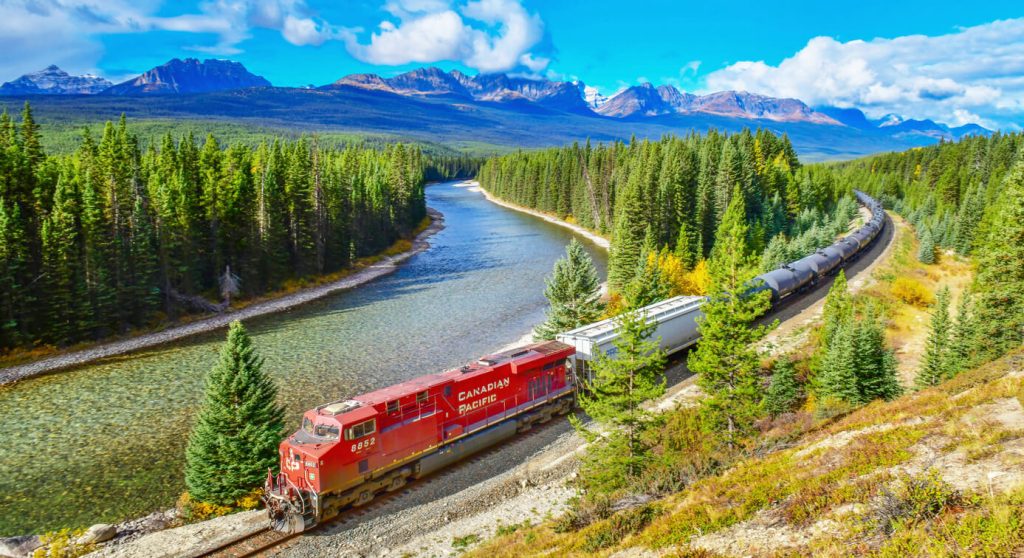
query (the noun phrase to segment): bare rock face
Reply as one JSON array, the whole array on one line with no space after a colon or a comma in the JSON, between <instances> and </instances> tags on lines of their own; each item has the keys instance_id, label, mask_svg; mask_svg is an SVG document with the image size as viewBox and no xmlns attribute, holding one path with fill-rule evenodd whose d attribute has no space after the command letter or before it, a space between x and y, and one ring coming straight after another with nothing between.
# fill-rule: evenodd
<instances>
[{"instance_id":1,"label":"bare rock face","mask_svg":"<svg viewBox=\"0 0 1024 558\"><path fill-rule=\"evenodd\" d=\"M182 60L176 58L163 65L156 67L133 79L106 89L102 94L110 95L168 94L179 93L199 93L258 87L270 87L271 83L262 77L251 73L241 63L225 60L208 59L203 61L191 58Z\"/></svg>"},{"instance_id":2,"label":"bare rock face","mask_svg":"<svg viewBox=\"0 0 1024 558\"><path fill-rule=\"evenodd\" d=\"M0 538L0 557L5 558L24 558L32 555L34 551L43 545L38 535L29 535L27 536L21 536L6 538Z\"/></svg>"},{"instance_id":3,"label":"bare rock face","mask_svg":"<svg viewBox=\"0 0 1024 558\"><path fill-rule=\"evenodd\" d=\"M77 542L84 545L89 544L100 543L108 541L114 538L117 533L117 529L114 525L106 524L97 524L90 527L82 536L78 538Z\"/></svg>"}]
</instances>

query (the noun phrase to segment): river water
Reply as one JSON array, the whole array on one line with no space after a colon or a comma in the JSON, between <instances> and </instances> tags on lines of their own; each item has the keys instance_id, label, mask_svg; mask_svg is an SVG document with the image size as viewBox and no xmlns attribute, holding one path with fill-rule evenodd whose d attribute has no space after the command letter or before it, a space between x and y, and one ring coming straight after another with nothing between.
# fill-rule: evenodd
<instances>
[{"instance_id":1,"label":"river water","mask_svg":"<svg viewBox=\"0 0 1024 558\"><path fill-rule=\"evenodd\" d=\"M338 399L458 365L517 340L544 317L543 281L573 235L569 230L487 202L481 194L452 182L427 187L427 204L445 214L446 228L431 238L431 248L409 260L392 275L289 311L247 321L267 371L276 378L281 401L287 406L289 430L295 428L301 411L329 400ZM194 413L201 402L205 374L215 362L225 332L221 331L64 372L24 381L0 391L0 536L117 521L172 505L183 489L183 450ZM581 239L605 275L606 253Z\"/></svg>"}]
</instances>

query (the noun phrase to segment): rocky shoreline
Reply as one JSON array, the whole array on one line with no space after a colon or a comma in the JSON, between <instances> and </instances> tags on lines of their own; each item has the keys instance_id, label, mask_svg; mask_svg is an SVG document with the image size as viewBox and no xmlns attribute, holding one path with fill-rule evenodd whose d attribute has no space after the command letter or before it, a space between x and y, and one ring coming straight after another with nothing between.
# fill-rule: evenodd
<instances>
[{"instance_id":1,"label":"rocky shoreline","mask_svg":"<svg viewBox=\"0 0 1024 558\"><path fill-rule=\"evenodd\" d=\"M432 223L417 235L410 250L393 256L388 256L373 264L339 280L250 305L240 310L221 314L164 330L119 341L104 343L85 349L73 351L44 358L25 364L0 369L0 386L36 376L78 366L104 358L125 354L223 328L235 320L242 320L287 310L314 300L345 290L350 289L391 273L404 261L428 248L427 239L444 228L444 215L431 208L427 208Z\"/></svg>"}]
</instances>

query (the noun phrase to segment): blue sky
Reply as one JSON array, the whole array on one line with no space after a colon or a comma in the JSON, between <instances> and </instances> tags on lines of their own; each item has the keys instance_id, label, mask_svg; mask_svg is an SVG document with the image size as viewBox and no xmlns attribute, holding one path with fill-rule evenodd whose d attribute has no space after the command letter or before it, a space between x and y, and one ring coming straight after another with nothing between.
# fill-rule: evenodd
<instances>
[{"instance_id":1,"label":"blue sky","mask_svg":"<svg viewBox=\"0 0 1024 558\"><path fill-rule=\"evenodd\" d=\"M159 0L0 0L0 82L54 63L73 73L95 72L117 82L175 57L232 58L280 86L323 85L351 72L372 72L389 75L427 64L474 73L503 71L555 79L580 79L607 94L638 82L669 83L694 92L735 89L799 98L809 103L860 107L874 117L889 112L959 124L974 120L989 126L1017 129L1024 115L1024 5L1019 1L887 1L835 2L782 0L758 2L563 0L190 0L172 3Z\"/></svg>"}]
</instances>

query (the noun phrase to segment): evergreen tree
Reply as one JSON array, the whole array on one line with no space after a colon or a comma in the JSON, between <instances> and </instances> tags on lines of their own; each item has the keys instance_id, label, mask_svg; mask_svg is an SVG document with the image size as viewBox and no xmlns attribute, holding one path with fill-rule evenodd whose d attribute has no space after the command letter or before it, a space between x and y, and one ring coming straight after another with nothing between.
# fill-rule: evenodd
<instances>
[{"instance_id":1,"label":"evergreen tree","mask_svg":"<svg viewBox=\"0 0 1024 558\"><path fill-rule=\"evenodd\" d=\"M860 401L860 393L857 375L858 368L854 326L851 320L843 320L837 324L828 345L824 346L824 354L815 383L817 397L821 400L835 399L850 403L856 403Z\"/></svg>"},{"instance_id":2,"label":"evergreen tree","mask_svg":"<svg viewBox=\"0 0 1024 558\"><path fill-rule=\"evenodd\" d=\"M947 377L952 377L966 369L972 364L974 349L976 342L974 323L973 317L971 312L972 298L969 292L963 292L959 304L958 303L956 318L950 333L950 343L948 355Z\"/></svg>"},{"instance_id":3,"label":"evergreen tree","mask_svg":"<svg viewBox=\"0 0 1024 558\"><path fill-rule=\"evenodd\" d=\"M592 259L579 242L574 238L567 247L565 256L556 261L552 275L546 281L545 297L550 301L546 321L536 328L534 336L536 340L547 340L554 339L555 335L597 321L604 309L604 305L600 300L600 285L597 271Z\"/></svg>"},{"instance_id":4,"label":"evergreen tree","mask_svg":"<svg viewBox=\"0 0 1024 558\"><path fill-rule=\"evenodd\" d=\"M876 399L892 400L900 395L903 391L897 376L896 363L893 351L886 348L884 325L877 316L873 306L869 306L860 322L856 322L854 336L857 385L859 393L859 402L866 403Z\"/></svg>"},{"instance_id":5,"label":"evergreen tree","mask_svg":"<svg viewBox=\"0 0 1024 558\"><path fill-rule=\"evenodd\" d=\"M185 480L193 500L228 506L260 486L269 469L275 469L278 463L278 448L284 429L284 409L276 403L277 391L271 378L262 369L263 359L259 357L244 326L238 320L230 325L226 342L221 351L219 361L207 376L205 401L189 439L186 451Z\"/></svg>"},{"instance_id":6,"label":"evergreen tree","mask_svg":"<svg viewBox=\"0 0 1024 558\"><path fill-rule=\"evenodd\" d=\"M645 249L642 255L641 262L633 279L628 283L623 291L623 295L627 305L631 309L641 308L670 297L671 287L658 264L657 254L649 252Z\"/></svg>"},{"instance_id":7,"label":"evergreen tree","mask_svg":"<svg viewBox=\"0 0 1024 558\"><path fill-rule=\"evenodd\" d=\"M752 296L745 294L749 283L757 274L756 259L749 255L746 242L747 232L744 216L744 201L737 188L719 226L709 264L712 293L720 293L709 298L702 307L703 317L697 320L702 342L688 357L689 368L698 375L698 383L706 395L700 406L707 430L719 436L727 446L735 446L752 428L759 411L759 358L752 345L766 332L765 327L751 327L752 322L767 310L770 304L767 290Z\"/></svg>"},{"instance_id":8,"label":"evergreen tree","mask_svg":"<svg viewBox=\"0 0 1024 558\"><path fill-rule=\"evenodd\" d=\"M796 371L792 361L788 359L784 359L776 363L768 389L765 394L764 403L764 408L773 418L793 410L802 398L801 386L796 376Z\"/></svg>"},{"instance_id":9,"label":"evergreen tree","mask_svg":"<svg viewBox=\"0 0 1024 558\"><path fill-rule=\"evenodd\" d=\"M609 261L609 289L618 293L633 279L641 263L643 241L646 236L645 211L640 182L636 175L632 175L623 192L616 211L617 215Z\"/></svg>"},{"instance_id":10,"label":"evergreen tree","mask_svg":"<svg viewBox=\"0 0 1024 558\"><path fill-rule=\"evenodd\" d=\"M974 319L977 329L978 338L985 341L978 344L979 354L984 358L995 358L1024 343L1024 160L1014 165L1003 183L1003 188L996 205L988 234L978 258L977 270L972 288L974 296Z\"/></svg>"},{"instance_id":11,"label":"evergreen tree","mask_svg":"<svg viewBox=\"0 0 1024 558\"><path fill-rule=\"evenodd\" d=\"M937 252L933 235L931 228L925 225L920 227L920 231L919 238L920 242L917 257L920 262L927 264L934 264L936 260L935 252Z\"/></svg>"},{"instance_id":12,"label":"evergreen tree","mask_svg":"<svg viewBox=\"0 0 1024 558\"><path fill-rule=\"evenodd\" d=\"M659 340L650 338L656 328L656 324L648 322L640 310L622 314L615 319L619 338L613 343L617 350L613 356L601 354L593 365L593 377L578 394L579 406L594 420L610 428L610 438L622 437L619 443L626 453L615 460L624 465L626 474L637 474L649 451L643 444L642 433L650 423L651 414L642 407L644 402L662 395L665 389L664 369L665 355L659 347ZM575 420L574 424L587 438L595 436Z\"/></svg>"},{"instance_id":13,"label":"evergreen tree","mask_svg":"<svg viewBox=\"0 0 1024 558\"><path fill-rule=\"evenodd\" d=\"M931 318L929 334L927 339L921 367L915 379L917 387L926 387L938 385L948 376L949 366L950 332L950 321L949 314L950 294L947 287L943 287L937 294Z\"/></svg>"},{"instance_id":14,"label":"evergreen tree","mask_svg":"<svg viewBox=\"0 0 1024 558\"><path fill-rule=\"evenodd\" d=\"M830 345L833 336L841 323L848 321L851 317L852 311L852 303L849 296L845 271L841 269L834 279L824 304L823 313L824 324L822 328L819 340L819 347L826 347Z\"/></svg>"}]
</instances>

